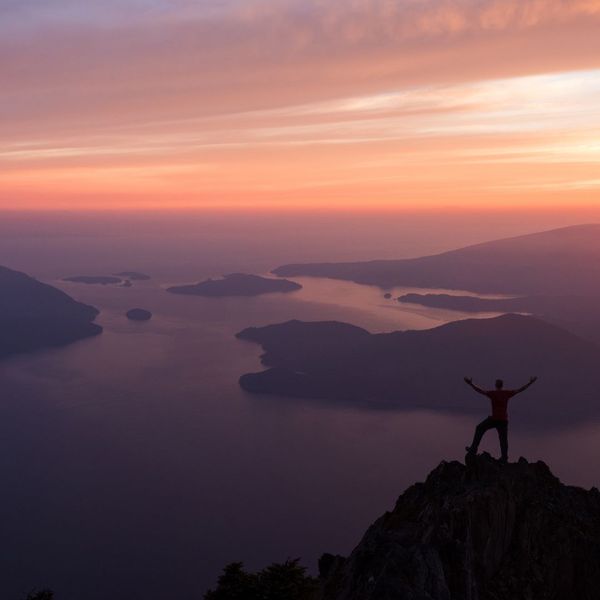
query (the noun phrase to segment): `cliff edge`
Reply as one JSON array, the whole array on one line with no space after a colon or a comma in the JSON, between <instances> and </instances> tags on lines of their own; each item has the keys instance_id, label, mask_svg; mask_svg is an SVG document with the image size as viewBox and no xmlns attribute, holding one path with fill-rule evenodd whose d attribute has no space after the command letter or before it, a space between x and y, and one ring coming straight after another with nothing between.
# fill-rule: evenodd
<instances>
[{"instance_id":1,"label":"cliff edge","mask_svg":"<svg viewBox=\"0 0 600 600\"><path fill-rule=\"evenodd\" d=\"M529 463L524 459L504 466L485 453L470 460L467 465L457 462L443 462L429 474L425 482L413 485L401 495L392 511L385 514L372 525L348 559L325 554L320 562L322 598L326 600L538 600L598 599L600 586L600 493L594 487L590 491L562 484L543 462Z\"/></svg>"}]
</instances>

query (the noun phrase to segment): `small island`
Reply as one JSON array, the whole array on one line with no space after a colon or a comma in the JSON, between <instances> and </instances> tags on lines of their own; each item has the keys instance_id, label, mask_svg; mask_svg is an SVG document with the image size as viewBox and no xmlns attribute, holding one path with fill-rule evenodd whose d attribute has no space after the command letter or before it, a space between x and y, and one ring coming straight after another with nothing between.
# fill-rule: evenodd
<instances>
[{"instance_id":1,"label":"small island","mask_svg":"<svg viewBox=\"0 0 600 600\"><path fill-rule=\"evenodd\" d=\"M89 285L108 285L119 284L123 280L119 277L109 276L91 276L79 275L81 276L76 276L64 278L63 281L75 283L81 283Z\"/></svg>"},{"instance_id":2,"label":"small island","mask_svg":"<svg viewBox=\"0 0 600 600\"><path fill-rule=\"evenodd\" d=\"M115 276L125 279L133 281L146 281L152 279L149 275L142 273L134 271L123 271L123 272L112 274Z\"/></svg>"},{"instance_id":3,"label":"small island","mask_svg":"<svg viewBox=\"0 0 600 600\"><path fill-rule=\"evenodd\" d=\"M302 289L301 285L290 280L269 278L249 274L233 273L225 276L221 279L209 279L197 284L169 287L167 291L175 294L204 296L209 297L244 296L255 296L270 293L288 293Z\"/></svg>"},{"instance_id":4,"label":"small island","mask_svg":"<svg viewBox=\"0 0 600 600\"><path fill-rule=\"evenodd\" d=\"M126 313L126 317L130 320L137 321L147 321L151 320L153 315L150 311L143 309L139 308L135 308L130 310Z\"/></svg>"}]
</instances>

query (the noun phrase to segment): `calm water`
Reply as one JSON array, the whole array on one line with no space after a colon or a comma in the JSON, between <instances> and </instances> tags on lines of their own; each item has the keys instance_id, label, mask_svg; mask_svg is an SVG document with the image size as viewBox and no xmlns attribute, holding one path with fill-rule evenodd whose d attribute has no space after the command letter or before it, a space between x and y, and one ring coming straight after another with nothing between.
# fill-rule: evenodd
<instances>
[{"instance_id":1,"label":"calm water","mask_svg":"<svg viewBox=\"0 0 600 600\"><path fill-rule=\"evenodd\" d=\"M207 299L169 295L162 287L232 271L262 272L284 262L314 258L350 234L342 227L319 232L314 222L312 248L293 234L266 236L262 226L259 244L248 222L207 227L194 223L160 230L153 221L137 228L132 222L19 220L6 224L0 243L0 264L21 268L100 308L104 335L68 347L0 362L0 463L2 471L1 517L0 598L18 598L35 586L51 586L60 600L101 599L199 599L225 563L241 559L251 568L296 556L313 569L321 552L348 553L368 524L388 508L408 484L421 479L442 459L460 458L477 418L418 412L368 412L282 398L246 395L237 385L239 374L259 369L260 347L233 338L241 328L291 319L338 319L378 331L431 327L463 316L453 312L404 307L383 299L379 289L328 280L298 279L306 287L298 293L246 299ZM550 433L518 429L518 407L513 410L512 454L545 459L565 482L598 486L598 425ZM368 258L392 254L394 237L403 235L402 222L394 227L381 224L352 249L317 258ZM127 289L60 283L59 277L78 274L102 274L125 269L146 270L156 278ZM134 305L152 310L155 319L143 324L128 322L122 314ZM490 435L484 447L496 452L496 440ZM403 232L416 240L413 222ZM442 238L432 241L429 251L438 251ZM425 240L419 241L415 253L427 251ZM399 255L411 253L400 243Z\"/></svg>"}]
</instances>

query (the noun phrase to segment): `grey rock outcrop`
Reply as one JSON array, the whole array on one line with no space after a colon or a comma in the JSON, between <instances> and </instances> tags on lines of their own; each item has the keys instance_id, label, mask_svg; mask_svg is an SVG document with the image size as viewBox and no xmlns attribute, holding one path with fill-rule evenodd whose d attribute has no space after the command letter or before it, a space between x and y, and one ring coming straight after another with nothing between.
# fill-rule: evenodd
<instances>
[{"instance_id":1,"label":"grey rock outcrop","mask_svg":"<svg viewBox=\"0 0 600 600\"><path fill-rule=\"evenodd\" d=\"M594 487L590 491L563 485L543 462L529 463L523 459L505 466L485 454L469 461L467 466L457 462L443 462L430 474L425 482L413 485L398 500L395 507L372 525L348 559L326 555L321 561L323 600L570 600L593 600L599 598L600 580L600 493Z\"/></svg>"}]
</instances>

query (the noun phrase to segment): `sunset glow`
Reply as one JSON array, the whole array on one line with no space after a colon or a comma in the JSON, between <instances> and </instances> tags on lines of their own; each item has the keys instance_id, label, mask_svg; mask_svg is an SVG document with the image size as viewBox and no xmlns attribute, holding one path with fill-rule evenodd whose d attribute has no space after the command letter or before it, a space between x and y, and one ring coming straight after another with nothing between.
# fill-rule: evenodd
<instances>
[{"instance_id":1,"label":"sunset glow","mask_svg":"<svg viewBox=\"0 0 600 600\"><path fill-rule=\"evenodd\" d=\"M0 209L61 209L253 207L301 208L556 207L596 204L600 191L600 0L343 0L225 0L186 1L140 0L77 3L73 0L41 1L25 0L0 7L0 79L2 83L2 144L0 148Z\"/></svg>"}]
</instances>

